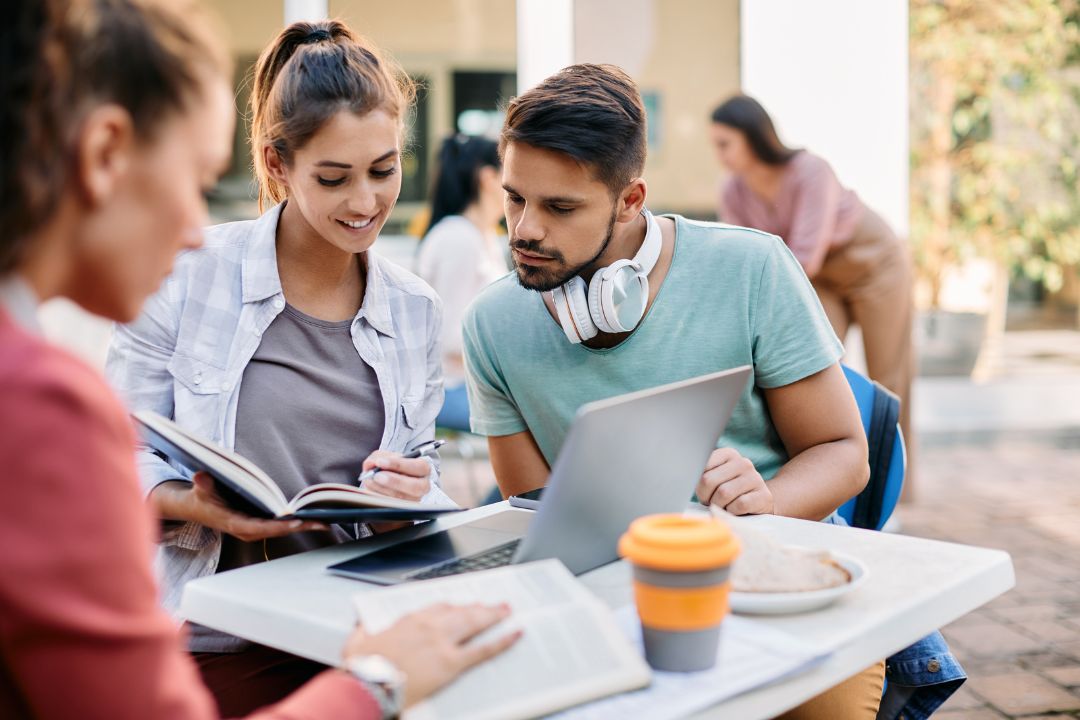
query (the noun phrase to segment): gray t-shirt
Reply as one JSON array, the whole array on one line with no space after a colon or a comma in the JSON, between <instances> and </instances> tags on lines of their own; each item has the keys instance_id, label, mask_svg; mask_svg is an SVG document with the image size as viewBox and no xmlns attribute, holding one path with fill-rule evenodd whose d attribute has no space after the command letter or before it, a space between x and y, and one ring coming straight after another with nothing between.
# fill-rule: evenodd
<instances>
[{"instance_id":1,"label":"gray t-shirt","mask_svg":"<svg viewBox=\"0 0 1080 720\"><path fill-rule=\"evenodd\" d=\"M351 320L330 323L305 315L288 304L264 332L260 344L244 372L238 399L235 450L261 467L277 483L288 499L312 484L331 482L355 485L364 459L379 447L384 428L384 411L376 373L355 350L350 333ZM303 533L268 540L246 543L224 534L218 572L351 539L341 526L332 526L332 532Z\"/></svg>"}]
</instances>

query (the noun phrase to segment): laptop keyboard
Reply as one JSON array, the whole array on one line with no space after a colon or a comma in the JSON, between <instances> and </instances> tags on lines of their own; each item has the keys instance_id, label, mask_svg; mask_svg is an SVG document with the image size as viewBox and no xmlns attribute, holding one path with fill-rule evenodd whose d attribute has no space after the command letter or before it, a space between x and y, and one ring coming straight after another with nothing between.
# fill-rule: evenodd
<instances>
[{"instance_id":1,"label":"laptop keyboard","mask_svg":"<svg viewBox=\"0 0 1080 720\"><path fill-rule=\"evenodd\" d=\"M499 567L509 565L522 538L519 538L471 556L453 559L437 565L405 575L407 580L424 580Z\"/></svg>"}]
</instances>

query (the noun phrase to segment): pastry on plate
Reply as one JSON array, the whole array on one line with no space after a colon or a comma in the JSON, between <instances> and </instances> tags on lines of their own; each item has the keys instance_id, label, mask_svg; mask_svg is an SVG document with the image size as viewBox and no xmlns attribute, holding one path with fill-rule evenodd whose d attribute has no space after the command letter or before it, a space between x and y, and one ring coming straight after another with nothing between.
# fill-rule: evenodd
<instances>
[{"instance_id":1,"label":"pastry on plate","mask_svg":"<svg viewBox=\"0 0 1080 720\"><path fill-rule=\"evenodd\" d=\"M732 591L747 593L774 593L814 591L844 585L851 581L851 576L846 569L840 566L828 551L783 545L759 530L751 527L745 520L711 507L712 512L727 521L740 539L742 550L733 567L732 574Z\"/></svg>"}]
</instances>

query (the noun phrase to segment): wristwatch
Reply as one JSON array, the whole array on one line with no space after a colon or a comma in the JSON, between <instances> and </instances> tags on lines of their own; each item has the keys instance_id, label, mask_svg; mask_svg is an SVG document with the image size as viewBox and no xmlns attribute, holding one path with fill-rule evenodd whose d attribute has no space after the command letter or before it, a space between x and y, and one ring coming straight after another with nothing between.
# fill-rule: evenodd
<instances>
[{"instance_id":1,"label":"wristwatch","mask_svg":"<svg viewBox=\"0 0 1080 720\"><path fill-rule=\"evenodd\" d=\"M364 655L347 658L344 668L359 681L378 702L384 720L389 720L399 716L403 708L406 675L389 660L382 655Z\"/></svg>"}]
</instances>

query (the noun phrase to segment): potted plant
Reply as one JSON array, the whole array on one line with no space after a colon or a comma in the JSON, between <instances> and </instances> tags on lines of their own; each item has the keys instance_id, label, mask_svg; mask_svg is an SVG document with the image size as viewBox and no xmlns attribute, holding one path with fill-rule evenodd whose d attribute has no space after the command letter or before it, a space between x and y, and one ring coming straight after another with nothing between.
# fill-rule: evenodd
<instances>
[{"instance_id":1,"label":"potted plant","mask_svg":"<svg viewBox=\"0 0 1080 720\"><path fill-rule=\"evenodd\" d=\"M970 374L987 336L1003 331L1009 274L1017 270L1054 291L1080 257L1080 200L1077 196L1077 83L1070 68L1078 41L1075 0L910 0L911 135L911 234L920 302L919 340L924 374Z\"/></svg>"}]
</instances>

